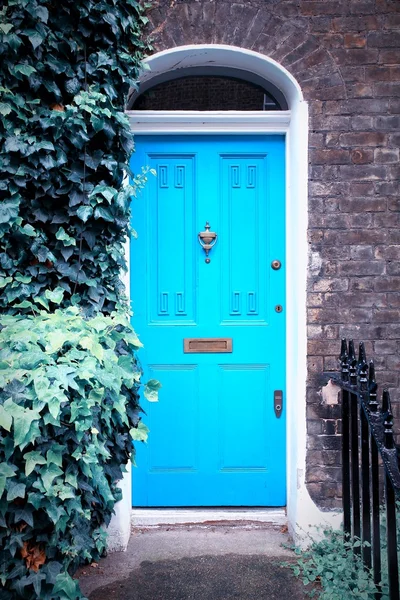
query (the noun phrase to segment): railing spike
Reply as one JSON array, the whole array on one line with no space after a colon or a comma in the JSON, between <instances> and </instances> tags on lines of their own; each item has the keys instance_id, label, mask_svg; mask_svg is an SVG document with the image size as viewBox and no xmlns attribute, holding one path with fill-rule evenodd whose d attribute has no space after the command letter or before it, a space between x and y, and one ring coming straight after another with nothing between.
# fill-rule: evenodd
<instances>
[{"instance_id":1,"label":"railing spike","mask_svg":"<svg viewBox=\"0 0 400 600\"><path fill-rule=\"evenodd\" d=\"M386 449L394 449L393 424L393 416L391 406L390 395L388 389L384 389L383 393L382 404L382 409L384 417L384 444Z\"/></svg>"},{"instance_id":2,"label":"railing spike","mask_svg":"<svg viewBox=\"0 0 400 600\"><path fill-rule=\"evenodd\" d=\"M372 359L369 364L368 386L369 396L369 402L368 404L371 412L377 412L379 408L379 404L377 400L377 384L375 378L375 367Z\"/></svg>"},{"instance_id":3,"label":"railing spike","mask_svg":"<svg viewBox=\"0 0 400 600\"><path fill-rule=\"evenodd\" d=\"M389 390L386 388L384 388L382 395L382 412L385 413L389 411L390 409L390 397Z\"/></svg>"},{"instance_id":4,"label":"railing spike","mask_svg":"<svg viewBox=\"0 0 400 600\"><path fill-rule=\"evenodd\" d=\"M358 363L361 364L365 363L367 362L365 346L364 342L361 341L359 344L359 356Z\"/></svg>"},{"instance_id":5,"label":"railing spike","mask_svg":"<svg viewBox=\"0 0 400 600\"><path fill-rule=\"evenodd\" d=\"M354 343L354 342L351 338L349 341L349 374L350 384L352 385L356 385L357 383L357 360L355 352Z\"/></svg>"},{"instance_id":6,"label":"railing spike","mask_svg":"<svg viewBox=\"0 0 400 600\"><path fill-rule=\"evenodd\" d=\"M368 365L366 359L366 354L364 342L359 342L359 357L357 365L358 379L359 389L362 391L366 391L368 382Z\"/></svg>"},{"instance_id":7,"label":"railing spike","mask_svg":"<svg viewBox=\"0 0 400 600\"><path fill-rule=\"evenodd\" d=\"M343 360L344 358L348 358L347 342L346 338L342 338L341 342L340 359Z\"/></svg>"},{"instance_id":8,"label":"railing spike","mask_svg":"<svg viewBox=\"0 0 400 600\"><path fill-rule=\"evenodd\" d=\"M349 364L348 359L347 342L345 338L343 338L341 342L340 360L342 381L347 382L349 381Z\"/></svg>"}]
</instances>

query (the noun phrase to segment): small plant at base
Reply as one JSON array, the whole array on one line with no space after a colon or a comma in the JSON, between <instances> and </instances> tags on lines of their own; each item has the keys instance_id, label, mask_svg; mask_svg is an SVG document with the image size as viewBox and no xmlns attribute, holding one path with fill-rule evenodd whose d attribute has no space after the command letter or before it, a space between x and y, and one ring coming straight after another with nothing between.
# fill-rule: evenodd
<instances>
[{"instance_id":1,"label":"small plant at base","mask_svg":"<svg viewBox=\"0 0 400 600\"><path fill-rule=\"evenodd\" d=\"M319 583L320 589L314 588L308 592L310 597L317 597L321 600L349 600L353 598L361 600L374 600L377 589L369 572L364 568L361 558L353 554L352 548L362 547L361 541L357 540L353 543L345 541L343 532L328 528L323 531L324 538L317 542L313 542L308 550L294 549L299 558L296 563L290 565L295 575L302 578L304 585ZM383 596L381 600L389 600Z\"/></svg>"}]
</instances>

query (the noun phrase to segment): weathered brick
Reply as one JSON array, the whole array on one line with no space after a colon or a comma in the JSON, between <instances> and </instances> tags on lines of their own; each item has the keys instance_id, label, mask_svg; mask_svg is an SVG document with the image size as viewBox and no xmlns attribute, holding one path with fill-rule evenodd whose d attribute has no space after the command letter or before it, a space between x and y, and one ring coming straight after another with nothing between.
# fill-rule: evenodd
<instances>
[{"instance_id":1,"label":"weathered brick","mask_svg":"<svg viewBox=\"0 0 400 600\"><path fill-rule=\"evenodd\" d=\"M371 48L400 48L400 32L392 31L394 32L377 31L373 31L368 34L368 46Z\"/></svg>"},{"instance_id":2,"label":"weathered brick","mask_svg":"<svg viewBox=\"0 0 400 600\"><path fill-rule=\"evenodd\" d=\"M399 187L397 182L379 182L375 184L374 185L374 186L376 193L381 195L388 196L397 196L399 191Z\"/></svg>"},{"instance_id":3,"label":"weathered brick","mask_svg":"<svg viewBox=\"0 0 400 600\"><path fill-rule=\"evenodd\" d=\"M373 82L390 81L391 77L390 68L381 66L367 66L365 69L365 81L369 82Z\"/></svg>"},{"instance_id":4,"label":"weathered brick","mask_svg":"<svg viewBox=\"0 0 400 600\"><path fill-rule=\"evenodd\" d=\"M386 134L382 132L359 132L343 133L340 137L340 141L341 145L346 147L363 146L383 146L386 144L387 138Z\"/></svg>"},{"instance_id":5,"label":"weathered brick","mask_svg":"<svg viewBox=\"0 0 400 600\"><path fill-rule=\"evenodd\" d=\"M349 166L345 165L343 166L339 166L340 172L340 177L344 180L380 180L385 179L386 175L385 167L380 165L351 165Z\"/></svg>"},{"instance_id":6,"label":"weathered brick","mask_svg":"<svg viewBox=\"0 0 400 600\"><path fill-rule=\"evenodd\" d=\"M373 259L374 255L374 246L358 245L350 246L350 256L352 260L368 260ZM383 258L381 257L375 257L378 258Z\"/></svg>"},{"instance_id":7,"label":"weathered brick","mask_svg":"<svg viewBox=\"0 0 400 600\"><path fill-rule=\"evenodd\" d=\"M360 66L364 66L370 64L377 64L379 56L379 51L375 48L365 48L363 49L342 49L332 50L332 52L339 64L347 65L351 66L355 65Z\"/></svg>"},{"instance_id":8,"label":"weathered brick","mask_svg":"<svg viewBox=\"0 0 400 600\"><path fill-rule=\"evenodd\" d=\"M370 115L374 113L382 114L388 110L389 104L389 100L385 98L365 99L351 99L347 100L326 102L325 107L325 114L342 115L356 115L365 114Z\"/></svg>"},{"instance_id":9,"label":"weathered brick","mask_svg":"<svg viewBox=\"0 0 400 600\"><path fill-rule=\"evenodd\" d=\"M379 54L379 58L378 63L383 64L392 65L390 64L398 65L400 61L400 49L393 49L389 50L381 50Z\"/></svg>"},{"instance_id":10,"label":"weathered brick","mask_svg":"<svg viewBox=\"0 0 400 600\"><path fill-rule=\"evenodd\" d=\"M400 291L400 277L391 277L383 277L375 278L373 283L375 291L386 292L394 291L396 292Z\"/></svg>"},{"instance_id":11,"label":"weathered brick","mask_svg":"<svg viewBox=\"0 0 400 600\"><path fill-rule=\"evenodd\" d=\"M398 261L389 261L387 265L386 271L388 275L400 275L400 262Z\"/></svg>"},{"instance_id":12,"label":"weathered brick","mask_svg":"<svg viewBox=\"0 0 400 600\"><path fill-rule=\"evenodd\" d=\"M332 149L328 150L322 149L318 149L311 152L311 159L314 164L334 164L332 165L349 164L350 162L350 151L346 150L338 149Z\"/></svg>"},{"instance_id":13,"label":"weathered brick","mask_svg":"<svg viewBox=\"0 0 400 600\"><path fill-rule=\"evenodd\" d=\"M375 0L351 0L350 5L350 12L354 14L362 14L366 15L369 14L374 15L376 12Z\"/></svg>"},{"instance_id":14,"label":"weathered brick","mask_svg":"<svg viewBox=\"0 0 400 600\"><path fill-rule=\"evenodd\" d=\"M386 246L376 246L374 254L375 254L375 258L379 259L396 260L400 260L400 245L388 245Z\"/></svg>"},{"instance_id":15,"label":"weathered brick","mask_svg":"<svg viewBox=\"0 0 400 600\"><path fill-rule=\"evenodd\" d=\"M347 93L349 98L374 98L375 91L373 86L369 84L363 83L357 83L347 87Z\"/></svg>"},{"instance_id":16,"label":"weathered brick","mask_svg":"<svg viewBox=\"0 0 400 600\"><path fill-rule=\"evenodd\" d=\"M300 11L302 15L308 16L319 15L317 16L328 15L341 15L347 12L346 8L346 3L343 2L343 0L338 0L310 1L304 0L300 4Z\"/></svg>"},{"instance_id":17,"label":"weathered brick","mask_svg":"<svg viewBox=\"0 0 400 600\"><path fill-rule=\"evenodd\" d=\"M377 163L387 164L388 163L395 163L399 162L399 149L377 148L374 152L374 161Z\"/></svg>"},{"instance_id":18,"label":"weathered brick","mask_svg":"<svg viewBox=\"0 0 400 600\"><path fill-rule=\"evenodd\" d=\"M328 230L324 231L324 242L332 245L346 244L353 245L381 243L387 238L387 233L379 230L365 229L354 230Z\"/></svg>"},{"instance_id":19,"label":"weathered brick","mask_svg":"<svg viewBox=\"0 0 400 600\"><path fill-rule=\"evenodd\" d=\"M400 93L400 82L384 82L380 83L375 83L375 92L380 98L385 97L399 97Z\"/></svg>"},{"instance_id":20,"label":"weathered brick","mask_svg":"<svg viewBox=\"0 0 400 600\"><path fill-rule=\"evenodd\" d=\"M379 11L383 13L386 12L392 13L393 12L400 12L400 6L397 0L376 0L376 7Z\"/></svg>"},{"instance_id":21,"label":"weathered brick","mask_svg":"<svg viewBox=\"0 0 400 600\"><path fill-rule=\"evenodd\" d=\"M380 24L378 18L373 15L362 15L360 12L359 15L355 16L336 18L333 19L332 24L333 30L339 32L349 32L354 31L354 32L375 30L380 28Z\"/></svg>"},{"instance_id":22,"label":"weathered brick","mask_svg":"<svg viewBox=\"0 0 400 600\"><path fill-rule=\"evenodd\" d=\"M313 291L318 292L346 291L348 288L348 281L344 278L339 279L335 278L331 278L329 279L320 279L313 284Z\"/></svg>"},{"instance_id":23,"label":"weathered brick","mask_svg":"<svg viewBox=\"0 0 400 600\"><path fill-rule=\"evenodd\" d=\"M365 34L355 33L345 33L344 36L344 44L345 48L365 48L367 39Z\"/></svg>"},{"instance_id":24,"label":"weathered brick","mask_svg":"<svg viewBox=\"0 0 400 600\"><path fill-rule=\"evenodd\" d=\"M369 198L362 198L342 199L340 202L340 210L343 212L355 213L370 212L381 212L387 210L387 203L385 198L379 197L371 197Z\"/></svg>"},{"instance_id":25,"label":"weathered brick","mask_svg":"<svg viewBox=\"0 0 400 600\"><path fill-rule=\"evenodd\" d=\"M361 261L351 260L341 263L339 266L339 274L345 276L365 276L369 275L374 276L383 274L385 270L385 262L376 260L372 261Z\"/></svg>"},{"instance_id":26,"label":"weathered brick","mask_svg":"<svg viewBox=\"0 0 400 600\"><path fill-rule=\"evenodd\" d=\"M387 307L387 301L386 294L382 293L374 292L375 293L367 292L360 292L354 293L354 291L350 293L344 293L339 296L339 300L340 306L345 307Z\"/></svg>"},{"instance_id":27,"label":"weathered brick","mask_svg":"<svg viewBox=\"0 0 400 600\"><path fill-rule=\"evenodd\" d=\"M373 121L373 117L369 116L361 115L363 116L353 116L351 120L351 125L353 130L363 131L371 129L373 129L374 126Z\"/></svg>"},{"instance_id":28,"label":"weathered brick","mask_svg":"<svg viewBox=\"0 0 400 600\"><path fill-rule=\"evenodd\" d=\"M371 149L357 148L351 151L351 161L355 164L368 164L374 162L374 151Z\"/></svg>"}]
</instances>

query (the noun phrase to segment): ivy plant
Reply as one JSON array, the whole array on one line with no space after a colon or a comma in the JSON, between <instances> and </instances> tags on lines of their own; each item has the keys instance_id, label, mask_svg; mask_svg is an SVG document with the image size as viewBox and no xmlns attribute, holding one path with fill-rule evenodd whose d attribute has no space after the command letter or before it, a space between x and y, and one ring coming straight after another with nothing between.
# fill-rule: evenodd
<instances>
[{"instance_id":1,"label":"ivy plant","mask_svg":"<svg viewBox=\"0 0 400 600\"><path fill-rule=\"evenodd\" d=\"M54 308L52 301L45 293L61 287L63 291L62 306L79 305L88 315L100 310L109 314L120 304L123 293L119 270L124 267L124 242L129 232L129 198L144 181L140 174L133 178L133 186L124 186L124 180L130 172L127 165L134 145L124 104L128 91L136 86L141 59L147 48L141 30L147 21L142 4L134 0L93 0L53 2L49 0L5 0L0 11L0 287L0 310L31 312L31 305Z\"/></svg>"},{"instance_id":2,"label":"ivy plant","mask_svg":"<svg viewBox=\"0 0 400 600\"><path fill-rule=\"evenodd\" d=\"M36 315L3 316L0 320L0 543L1 550L0 582L7 591L1 598L74 598L78 597L77 584L69 578L81 561L99 558L105 547L104 525L109 523L115 502L121 497L117 483L132 451L132 440L146 440L147 428L140 420L141 410L138 400L141 373L136 360L136 352L141 345L125 316L115 313L109 316L99 314L89 319L83 317L76 306L50 313L43 311ZM150 380L145 392L151 400L159 384Z\"/></svg>"},{"instance_id":3,"label":"ivy plant","mask_svg":"<svg viewBox=\"0 0 400 600\"><path fill-rule=\"evenodd\" d=\"M80 562L99 558L105 547L105 530L120 494L118 484L132 451L132 442L146 440L147 430L141 419L139 400L141 370L135 353L141 345L129 322L128 310L120 275L124 265L124 244L130 232L130 199L146 182L146 171L134 174L127 168L134 143L123 105L129 90L135 88L142 59L148 48L141 31L147 22L146 5L135 0L63 0L3 0L0 9L0 594L1 600L75 600L82 597L73 575ZM145 391L150 400L156 399L159 382L149 381Z\"/></svg>"}]
</instances>

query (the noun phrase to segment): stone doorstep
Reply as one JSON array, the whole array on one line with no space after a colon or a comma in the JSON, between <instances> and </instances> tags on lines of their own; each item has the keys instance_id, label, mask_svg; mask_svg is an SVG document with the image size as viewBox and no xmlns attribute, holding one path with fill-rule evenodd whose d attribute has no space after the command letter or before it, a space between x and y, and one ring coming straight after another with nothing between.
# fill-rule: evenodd
<instances>
[{"instance_id":1,"label":"stone doorstep","mask_svg":"<svg viewBox=\"0 0 400 600\"><path fill-rule=\"evenodd\" d=\"M133 508L131 514L131 524L133 528L157 528L169 525L192 525L209 527L210 526L227 526L228 524L233 527L257 527L270 526L283 527L287 525L286 508L213 508Z\"/></svg>"}]
</instances>

